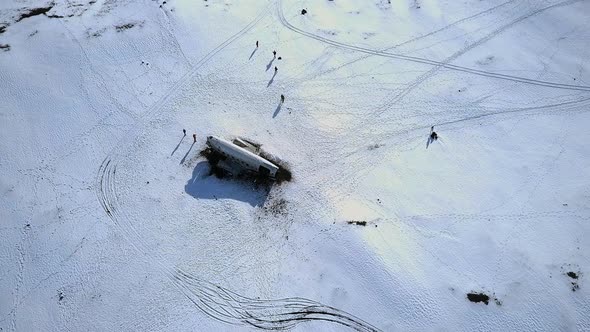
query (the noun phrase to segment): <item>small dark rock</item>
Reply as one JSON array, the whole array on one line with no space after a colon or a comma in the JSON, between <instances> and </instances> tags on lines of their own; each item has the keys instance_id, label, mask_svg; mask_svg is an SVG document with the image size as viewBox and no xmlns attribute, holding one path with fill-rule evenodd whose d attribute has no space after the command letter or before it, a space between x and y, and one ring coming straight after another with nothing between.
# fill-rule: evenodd
<instances>
[{"instance_id":1,"label":"small dark rock","mask_svg":"<svg viewBox=\"0 0 590 332\"><path fill-rule=\"evenodd\" d=\"M307 10L306 9L302 9L301 14L303 15L307 14Z\"/></svg>"}]
</instances>

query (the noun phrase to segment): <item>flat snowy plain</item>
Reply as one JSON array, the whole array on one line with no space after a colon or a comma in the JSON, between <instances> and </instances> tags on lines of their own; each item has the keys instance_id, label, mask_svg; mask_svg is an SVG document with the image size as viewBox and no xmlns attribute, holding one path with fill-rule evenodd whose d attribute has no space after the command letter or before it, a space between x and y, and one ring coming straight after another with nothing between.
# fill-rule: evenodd
<instances>
[{"instance_id":1,"label":"flat snowy plain","mask_svg":"<svg viewBox=\"0 0 590 332\"><path fill-rule=\"evenodd\" d=\"M298 331L590 331L590 146L588 139L590 120L590 1L520 0L453 1L449 0L251 0L97 0L3 1L0 9L0 331L221 331L291 329ZM266 191L248 185L208 176L208 164L199 154L208 135L247 137L263 144L263 149L290 164L294 180ZM469 301L467 293L487 294L489 303ZM432 125L440 139L427 141Z\"/></svg>"}]
</instances>

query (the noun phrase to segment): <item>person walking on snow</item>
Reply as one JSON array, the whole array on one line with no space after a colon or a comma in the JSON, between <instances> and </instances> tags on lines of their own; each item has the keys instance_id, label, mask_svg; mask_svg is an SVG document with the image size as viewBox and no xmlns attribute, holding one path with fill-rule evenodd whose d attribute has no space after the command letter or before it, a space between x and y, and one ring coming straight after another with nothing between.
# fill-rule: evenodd
<instances>
[{"instance_id":1,"label":"person walking on snow","mask_svg":"<svg viewBox=\"0 0 590 332\"><path fill-rule=\"evenodd\" d=\"M259 46L259 41L256 41L256 48L260 47Z\"/></svg>"},{"instance_id":2,"label":"person walking on snow","mask_svg":"<svg viewBox=\"0 0 590 332\"><path fill-rule=\"evenodd\" d=\"M273 50L273 58L276 58L276 52L277 54L276 50Z\"/></svg>"},{"instance_id":3,"label":"person walking on snow","mask_svg":"<svg viewBox=\"0 0 590 332\"><path fill-rule=\"evenodd\" d=\"M275 73L276 74L278 70L277 66L274 67Z\"/></svg>"},{"instance_id":4,"label":"person walking on snow","mask_svg":"<svg viewBox=\"0 0 590 332\"><path fill-rule=\"evenodd\" d=\"M285 97L282 93L280 96L281 100L281 104L284 103Z\"/></svg>"},{"instance_id":5,"label":"person walking on snow","mask_svg":"<svg viewBox=\"0 0 590 332\"><path fill-rule=\"evenodd\" d=\"M193 134L194 143L196 143L196 134Z\"/></svg>"},{"instance_id":6,"label":"person walking on snow","mask_svg":"<svg viewBox=\"0 0 590 332\"><path fill-rule=\"evenodd\" d=\"M186 135L186 129L183 129L183 133L185 137Z\"/></svg>"},{"instance_id":7,"label":"person walking on snow","mask_svg":"<svg viewBox=\"0 0 590 332\"><path fill-rule=\"evenodd\" d=\"M430 139L433 141L438 139L438 137L437 133L433 130L434 126L432 126L431 129Z\"/></svg>"}]
</instances>

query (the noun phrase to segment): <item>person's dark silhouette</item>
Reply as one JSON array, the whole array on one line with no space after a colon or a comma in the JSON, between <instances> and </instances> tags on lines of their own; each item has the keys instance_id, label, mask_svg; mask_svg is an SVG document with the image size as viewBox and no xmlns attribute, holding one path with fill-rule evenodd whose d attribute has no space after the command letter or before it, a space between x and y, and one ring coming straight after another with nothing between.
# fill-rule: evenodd
<instances>
[{"instance_id":1,"label":"person's dark silhouette","mask_svg":"<svg viewBox=\"0 0 590 332\"><path fill-rule=\"evenodd\" d=\"M275 74L278 70L277 66L274 67L275 72Z\"/></svg>"},{"instance_id":2,"label":"person's dark silhouette","mask_svg":"<svg viewBox=\"0 0 590 332\"><path fill-rule=\"evenodd\" d=\"M259 46L259 41L256 41L256 48L260 47Z\"/></svg>"},{"instance_id":3,"label":"person's dark silhouette","mask_svg":"<svg viewBox=\"0 0 590 332\"><path fill-rule=\"evenodd\" d=\"M273 58L276 58L276 52L277 54L276 50L273 50Z\"/></svg>"},{"instance_id":4,"label":"person's dark silhouette","mask_svg":"<svg viewBox=\"0 0 590 332\"><path fill-rule=\"evenodd\" d=\"M194 143L196 143L196 134L193 134Z\"/></svg>"},{"instance_id":5,"label":"person's dark silhouette","mask_svg":"<svg viewBox=\"0 0 590 332\"><path fill-rule=\"evenodd\" d=\"M184 136L186 136L186 131L184 128L183 131Z\"/></svg>"},{"instance_id":6,"label":"person's dark silhouette","mask_svg":"<svg viewBox=\"0 0 590 332\"><path fill-rule=\"evenodd\" d=\"M284 103L285 97L282 93L280 97L281 99L281 103Z\"/></svg>"}]
</instances>

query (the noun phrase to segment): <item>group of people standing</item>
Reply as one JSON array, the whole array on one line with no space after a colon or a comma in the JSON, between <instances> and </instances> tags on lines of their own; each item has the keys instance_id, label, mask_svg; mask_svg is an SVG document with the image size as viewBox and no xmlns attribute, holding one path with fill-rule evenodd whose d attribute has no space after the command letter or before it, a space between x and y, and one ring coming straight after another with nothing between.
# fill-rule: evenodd
<instances>
[{"instance_id":1,"label":"group of people standing","mask_svg":"<svg viewBox=\"0 0 590 332\"><path fill-rule=\"evenodd\" d=\"M193 133L193 143L196 143L196 135L197 134ZM183 133L185 137L186 135L186 129L183 129Z\"/></svg>"}]
</instances>

